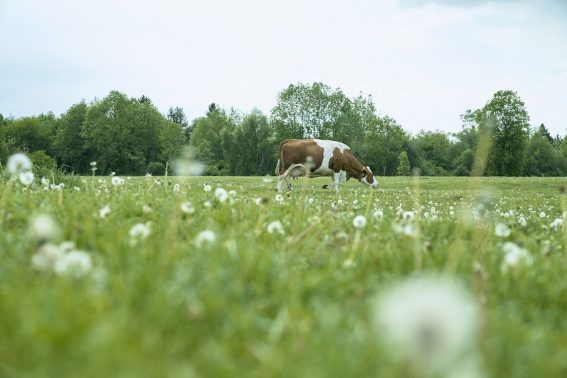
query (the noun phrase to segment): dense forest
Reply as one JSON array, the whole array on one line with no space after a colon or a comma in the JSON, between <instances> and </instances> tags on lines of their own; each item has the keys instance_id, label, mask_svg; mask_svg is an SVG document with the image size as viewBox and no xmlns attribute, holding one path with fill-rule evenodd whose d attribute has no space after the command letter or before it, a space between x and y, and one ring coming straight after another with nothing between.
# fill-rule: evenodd
<instances>
[{"instance_id":1,"label":"dense forest","mask_svg":"<svg viewBox=\"0 0 567 378\"><path fill-rule=\"evenodd\" d=\"M8 156L16 152L27 152L36 165L81 174L90 173L90 162L97 161L97 174L143 175L147 173L163 175L169 162L176 158L186 145L194 149L197 159L206 165L206 175L258 175L273 174L277 159L277 145L285 138L314 138L331 139L347 143L363 162L371 166L377 175L409 175L413 168L419 168L422 175L470 175L475 155L484 141L488 144L486 174L493 176L561 176L567 174L567 137L551 136L544 124L532 127L526 106L515 91L497 91L482 109L465 110L461 117L462 127L460 132L452 134L439 131L422 131L413 136L392 118L379 114L371 96L348 97L339 89L333 89L321 83L291 85L278 94L277 103L269 116L255 109L248 115L211 104L206 114L189 122L182 107L171 107L165 115L160 113L148 97L133 98L114 90L104 98L75 104L59 116L50 113L29 117L13 118L0 115L0 163L5 164Z\"/></svg>"}]
</instances>

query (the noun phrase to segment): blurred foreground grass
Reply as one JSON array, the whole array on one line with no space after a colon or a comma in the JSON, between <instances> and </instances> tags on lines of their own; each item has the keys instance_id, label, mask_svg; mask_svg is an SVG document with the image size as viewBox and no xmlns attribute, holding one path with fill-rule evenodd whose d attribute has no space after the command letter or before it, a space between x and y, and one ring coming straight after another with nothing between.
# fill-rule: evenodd
<instances>
[{"instance_id":1,"label":"blurred foreground grass","mask_svg":"<svg viewBox=\"0 0 567 378\"><path fill-rule=\"evenodd\" d=\"M163 376L322 376L408 376L408 367L397 363L372 321L373 304L386 287L420 271L458 277L480 305L480 327L475 341L478 365L477 376L514 377L567 377L567 250L565 224L553 221L564 218L566 179L498 178L468 179L462 178L381 178L381 189L372 191L352 181L343 185L341 195L320 188L328 179L294 180L294 191L276 200L275 182L260 178L209 177L175 178L150 177L126 179L123 185L113 186L110 177L85 177L69 183L61 190L44 190L38 182L31 190L5 181L0 183L0 376L158 377ZM42 241L35 240L28 224L38 214L50 214L61 230L50 243L72 242L91 257L92 267L85 275L62 275L33 268L32 259ZM527 250L533 262L506 265L504 243L508 241ZM149 236L130 236L130 229L138 223L149 227ZM364 214L368 223L361 229L354 228L353 217ZM212 231L215 241L197 240L201 231ZM229 193L224 203L214 195L219 186ZM268 232L269 223L279 220L282 232ZM509 233L499 237L494 225L503 223ZM181 205L189 201L194 213L182 212ZM100 210L107 207L107 215L101 216ZM203 190L206 182L212 191Z\"/></svg>"}]
</instances>

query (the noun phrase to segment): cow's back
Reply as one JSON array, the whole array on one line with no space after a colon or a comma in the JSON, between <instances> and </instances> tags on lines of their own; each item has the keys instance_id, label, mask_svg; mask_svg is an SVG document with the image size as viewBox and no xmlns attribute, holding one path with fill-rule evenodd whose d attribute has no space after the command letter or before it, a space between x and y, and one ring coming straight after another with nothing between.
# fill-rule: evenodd
<instances>
[{"instance_id":1,"label":"cow's back","mask_svg":"<svg viewBox=\"0 0 567 378\"><path fill-rule=\"evenodd\" d=\"M324 152L322 147L316 143L313 139L286 139L280 143L280 148L281 172L285 171L290 166L293 164L304 164L309 162L313 163L311 169L315 170L320 167L323 160L323 156Z\"/></svg>"}]
</instances>

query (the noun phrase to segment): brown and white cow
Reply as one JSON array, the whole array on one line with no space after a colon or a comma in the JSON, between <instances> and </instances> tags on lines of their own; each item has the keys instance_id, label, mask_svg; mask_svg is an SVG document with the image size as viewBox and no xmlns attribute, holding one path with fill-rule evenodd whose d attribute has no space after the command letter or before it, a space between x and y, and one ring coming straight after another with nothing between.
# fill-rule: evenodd
<instances>
[{"instance_id":1,"label":"brown and white cow","mask_svg":"<svg viewBox=\"0 0 567 378\"><path fill-rule=\"evenodd\" d=\"M289 189L291 189L289 178L293 178L302 176L309 172L310 177L327 176L332 176L335 189L339 193L339 182L348 180L354 178L367 185L376 188L378 184L370 168L361 164L353 154L348 146L342 143L328 140L310 139L288 139L280 142L279 157L276 169L276 173L278 176L278 191L282 191L283 180L285 180Z\"/></svg>"}]
</instances>

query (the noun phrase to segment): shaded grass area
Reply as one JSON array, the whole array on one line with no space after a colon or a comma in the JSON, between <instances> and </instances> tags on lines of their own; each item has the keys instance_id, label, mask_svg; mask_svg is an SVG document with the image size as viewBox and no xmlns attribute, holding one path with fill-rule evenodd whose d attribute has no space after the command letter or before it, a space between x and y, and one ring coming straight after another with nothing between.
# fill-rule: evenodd
<instances>
[{"instance_id":1,"label":"shaded grass area","mask_svg":"<svg viewBox=\"0 0 567 378\"><path fill-rule=\"evenodd\" d=\"M483 372L489 376L567 376L567 249L565 228L553 229L549 223L563 216L565 199L560 190L567 180L560 178L419 178L381 178L381 189L372 191L353 181L345 184L339 197L333 191L320 189L329 179L294 180L294 192L284 193L282 202L276 202L275 183L257 177L129 178L123 186L112 186L109 178L83 178L59 192L36 187L26 191L14 184L1 183L0 278L0 376L406 376L408 371L393 360L372 323L372 305L385 287L419 272L431 272L458 277L474 295L481 308L481 325L476 342ZM55 242L72 241L93 258L92 272L77 279L34 270L30 261L38 246L27 229L30 218L37 213L51 214L62 230ZM513 241L531 253L534 264L503 273L503 242ZM401 211L414 210L417 235L410 236L394 232L394 225L401 223ZM148 223L151 231L147 239L133 241L128 232L136 223ZM214 231L217 240L198 247L195 240L204 229ZM218 186L235 192L222 204L213 194ZM494 223L506 223L512 234L503 238L494 234ZM267 225L274 220L282 222L284 234L267 233ZM351 220L360 213L368 218L367 226L357 231ZM196 209L192 215L181 212L180 203L190 201ZM101 219L98 210L109 205L110 215ZM518 224L519 215L528 220L525 228ZM258 206L254 200L264 197L266 203ZM212 186L210 193L203 190L205 182ZM469 214L479 209L477 218ZM384 217L374 216L379 209Z\"/></svg>"}]
</instances>

